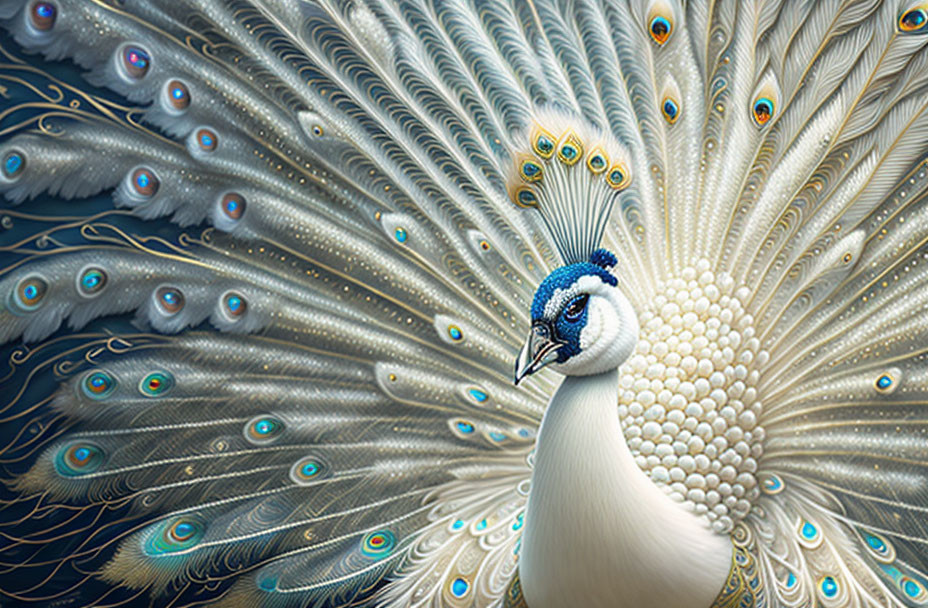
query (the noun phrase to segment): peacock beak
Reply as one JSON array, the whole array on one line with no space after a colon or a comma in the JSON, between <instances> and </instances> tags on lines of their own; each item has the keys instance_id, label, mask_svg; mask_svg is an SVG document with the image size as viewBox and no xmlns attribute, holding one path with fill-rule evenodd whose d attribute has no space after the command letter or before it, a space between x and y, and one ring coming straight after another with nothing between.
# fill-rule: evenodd
<instances>
[{"instance_id":1,"label":"peacock beak","mask_svg":"<svg viewBox=\"0 0 928 608\"><path fill-rule=\"evenodd\" d=\"M556 335L548 322L536 321L532 326L528 337L517 358L515 367L514 384L518 385L523 378L538 371L547 365L557 360L558 356L558 350L565 345L556 339Z\"/></svg>"}]
</instances>

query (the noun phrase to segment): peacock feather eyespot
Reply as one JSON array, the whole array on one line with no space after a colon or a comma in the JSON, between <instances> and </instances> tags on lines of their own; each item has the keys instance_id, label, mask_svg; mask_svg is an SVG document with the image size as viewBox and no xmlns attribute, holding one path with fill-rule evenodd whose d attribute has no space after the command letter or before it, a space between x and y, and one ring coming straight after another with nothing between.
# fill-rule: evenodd
<instances>
[{"instance_id":1,"label":"peacock feather eyespot","mask_svg":"<svg viewBox=\"0 0 928 608\"><path fill-rule=\"evenodd\" d=\"M181 291L176 287L165 286L156 290L155 296L156 302L161 310L168 315L172 315L176 314L182 310L185 303L185 299Z\"/></svg>"},{"instance_id":2,"label":"peacock feather eyespot","mask_svg":"<svg viewBox=\"0 0 928 608\"><path fill-rule=\"evenodd\" d=\"M231 321L235 321L243 317L247 310L247 302L241 294L234 292L228 292L222 296L222 310L227 319Z\"/></svg>"},{"instance_id":3,"label":"peacock feather eyespot","mask_svg":"<svg viewBox=\"0 0 928 608\"><path fill-rule=\"evenodd\" d=\"M533 128L530 138L532 148L535 154L545 160L549 160L554 155L556 146L556 138L548 131L536 123Z\"/></svg>"},{"instance_id":4,"label":"peacock feather eyespot","mask_svg":"<svg viewBox=\"0 0 928 608\"><path fill-rule=\"evenodd\" d=\"M624 166L620 165L613 165L608 171L605 178L608 185L612 188L618 190L624 190L630 184L630 175Z\"/></svg>"},{"instance_id":5,"label":"peacock feather eyespot","mask_svg":"<svg viewBox=\"0 0 928 608\"><path fill-rule=\"evenodd\" d=\"M548 136L540 133L533 142L533 146L536 153L544 159L550 159L554 152L555 142Z\"/></svg>"},{"instance_id":6,"label":"peacock feather eyespot","mask_svg":"<svg viewBox=\"0 0 928 608\"><path fill-rule=\"evenodd\" d=\"M525 208L534 207L538 207L538 199L533 189L527 186L524 186L516 189L512 198L513 202L518 206Z\"/></svg>"},{"instance_id":7,"label":"peacock feather eyespot","mask_svg":"<svg viewBox=\"0 0 928 608\"><path fill-rule=\"evenodd\" d=\"M488 251L492 248L490 244L487 240L484 239L479 242L480 249L484 251Z\"/></svg>"},{"instance_id":8,"label":"peacock feather eyespot","mask_svg":"<svg viewBox=\"0 0 928 608\"><path fill-rule=\"evenodd\" d=\"M836 597L840 590L838 582L836 578L830 575L819 578L818 588L822 595L827 599L832 599Z\"/></svg>"},{"instance_id":9,"label":"peacock feather eyespot","mask_svg":"<svg viewBox=\"0 0 928 608\"><path fill-rule=\"evenodd\" d=\"M220 208L225 216L232 220L240 220L244 213L246 208L246 201L243 196L235 192L229 192L224 194L220 201Z\"/></svg>"},{"instance_id":10,"label":"peacock feather eyespot","mask_svg":"<svg viewBox=\"0 0 928 608\"><path fill-rule=\"evenodd\" d=\"M895 549L889 541L880 535L872 532L863 532L863 537L865 541L868 551L872 557L878 561L886 564L891 563L895 560L896 554Z\"/></svg>"},{"instance_id":11,"label":"peacock feather eyespot","mask_svg":"<svg viewBox=\"0 0 928 608\"><path fill-rule=\"evenodd\" d=\"M775 104L769 97L760 97L753 102L752 109L752 116L756 125L760 127L765 125L770 121L774 114L775 110Z\"/></svg>"},{"instance_id":12,"label":"peacock feather eyespot","mask_svg":"<svg viewBox=\"0 0 928 608\"><path fill-rule=\"evenodd\" d=\"M761 489L765 494L774 495L783 491L785 485L782 479L777 474L768 473L762 477L761 485Z\"/></svg>"},{"instance_id":13,"label":"peacock feather eyespot","mask_svg":"<svg viewBox=\"0 0 928 608\"><path fill-rule=\"evenodd\" d=\"M586 162L588 169L595 175L605 172L609 164L609 160L604 151L599 148L595 148L589 155Z\"/></svg>"},{"instance_id":14,"label":"peacock feather eyespot","mask_svg":"<svg viewBox=\"0 0 928 608\"><path fill-rule=\"evenodd\" d=\"M141 167L134 170L131 176L131 184L137 194L148 199L156 194L160 185L160 181L149 168Z\"/></svg>"},{"instance_id":15,"label":"peacock feather eyespot","mask_svg":"<svg viewBox=\"0 0 928 608\"><path fill-rule=\"evenodd\" d=\"M465 523L462 519L457 519L452 523L451 528L452 530L456 531L461 529L464 527Z\"/></svg>"},{"instance_id":16,"label":"peacock feather eyespot","mask_svg":"<svg viewBox=\"0 0 928 608\"><path fill-rule=\"evenodd\" d=\"M150 54L139 46L133 45L128 45L123 48L122 55L122 64L125 74L131 79L138 80L144 77L148 72L150 68Z\"/></svg>"},{"instance_id":17,"label":"peacock feather eyespot","mask_svg":"<svg viewBox=\"0 0 928 608\"><path fill-rule=\"evenodd\" d=\"M448 326L448 334L450 338L454 341L459 341L463 340L463 333L461 329L456 325L452 324Z\"/></svg>"},{"instance_id":18,"label":"peacock feather eyespot","mask_svg":"<svg viewBox=\"0 0 928 608\"><path fill-rule=\"evenodd\" d=\"M459 577L450 582L449 589L452 596L459 599L465 597L468 593L470 588L470 584L466 579Z\"/></svg>"},{"instance_id":19,"label":"peacock feather eyespot","mask_svg":"<svg viewBox=\"0 0 928 608\"><path fill-rule=\"evenodd\" d=\"M361 541L361 551L363 555L376 560L389 556L396 544L396 539L393 533L389 530L379 530L381 531L372 532L364 536Z\"/></svg>"},{"instance_id":20,"label":"peacock feather eyespot","mask_svg":"<svg viewBox=\"0 0 928 608\"><path fill-rule=\"evenodd\" d=\"M672 97L666 97L662 100L661 107L662 113L666 121L670 124L674 124L678 119L680 115L680 109L678 104Z\"/></svg>"},{"instance_id":21,"label":"peacock feather eyespot","mask_svg":"<svg viewBox=\"0 0 928 608\"><path fill-rule=\"evenodd\" d=\"M40 1L33 4L30 13L30 20L33 27L40 31L48 31L54 26L57 15L57 10L55 5L49 2L44 2Z\"/></svg>"},{"instance_id":22,"label":"peacock feather eyespot","mask_svg":"<svg viewBox=\"0 0 928 608\"><path fill-rule=\"evenodd\" d=\"M2 170L4 178L11 179L15 179L21 176L26 164L25 154L17 150L12 150L4 157Z\"/></svg>"},{"instance_id":23,"label":"peacock feather eyespot","mask_svg":"<svg viewBox=\"0 0 928 608\"><path fill-rule=\"evenodd\" d=\"M544 174L542 166L532 159L523 159L520 165L520 175L523 180L529 183L533 183L541 180Z\"/></svg>"},{"instance_id":24,"label":"peacock feather eyespot","mask_svg":"<svg viewBox=\"0 0 928 608\"><path fill-rule=\"evenodd\" d=\"M512 525L512 531L518 531L523 527L524 523L524 511L518 514L515 521Z\"/></svg>"},{"instance_id":25,"label":"peacock feather eyespot","mask_svg":"<svg viewBox=\"0 0 928 608\"><path fill-rule=\"evenodd\" d=\"M473 423L467 420L462 419L458 419L454 421L454 427L458 433L466 436L471 435L475 432L475 428Z\"/></svg>"},{"instance_id":26,"label":"peacock feather eyespot","mask_svg":"<svg viewBox=\"0 0 928 608\"><path fill-rule=\"evenodd\" d=\"M41 306L48 291L48 282L40 276L36 275L32 275L26 277L19 282L13 293L12 302L14 311L17 310L21 312L28 313L34 312Z\"/></svg>"},{"instance_id":27,"label":"peacock feather eyespot","mask_svg":"<svg viewBox=\"0 0 928 608\"><path fill-rule=\"evenodd\" d=\"M557 151L558 159L567 166L572 166L578 162L582 158L584 151L582 142L578 136L572 131L568 131L561 139Z\"/></svg>"},{"instance_id":28,"label":"peacock feather eyespot","mask_svg":"<svg viewBox=\"0 0 928 608\"><path fill-rule=\"evenodd\" d=\"M814 549L820 546L824 539L821 529L811 522L801 518L797 526L798 539L801 545L810 549Z\"/></svg>"},{"instance_id":29,"label":"peacock feather eyespot","mask_svg":"<svg viewBox=\"0 0 928 608\"><path fill-rule=\"evenodd\" d=\"M506 439L506 435L504 433L497 431L491 431L488 435L491 440L498 443L503 441Z\"/></svg>"},{"instance_id":30,"label":"peacock feather eyespot","mask_svg":"<svg viewBox=\"0 0 928 608\"><path fill-rule=\"evenodd\" d=\"M199 518L189 515L183 515L157 524L148 539L144 544L146 554L154 556L185 551L195 546L202 538L205 532L205 525Z\"/></svg>"},{"instance_id":31,"label":"peacock feather eyespot","mask_svg":"<svg viewBox=\"0 0 928 608\"><path fill-rule=\"evenodd\" d=\"M481 389L474 387L468 389L468 394L473 400L479 404L485 403L489 398L487 393Z\"/></svg>"},{"instance_id":32,"label":"peacock feather eyespot","mask_svg":"<svg viewBox=\"0 0 928 608\"><path fill-rule=\"evenodd\" d=\"M302 458L291 467L289 475L291 480L300 485L307 485L321 478L325 470L324 464L317 458L311 456Z\"/></svg>"},{"instance_id":33,"label":"peacock feather eyespot","mask_svg":"<svg viewBox=\"0 0 928 608\"><path fill-rule=\"evenodd\" d=\"M77 283L77 291L81 296L89 298L95 297L101 294L106 286L108 278L106 273L103 269L93 266L85 268L79 273Z\"/></svg>"},{"instance_id":34,"label":"peacock feather eyespot","mask_svg":"<svg viewBox=\"0 0 928 608\"><path fill-rule=\"evenodd\" d=\"M920 603L925 602L928 598L928 591L923 584L907 576L902 576L899 580L898 585L899 589L909 598Z\"/></svg>"},{"instance_id":35,"label":"peacock feather eyespot","mask_svg":"<svg viewBox=\"0 0 928 608\"><path fill-rule=\"evenodd\" d=\"M482 518L479 522L478 521L474 527L475 530L479 532L485 530L487 527L488 523L486 518Z\"/></svg>"},{"instance_id":36,"label":"peacock feather eyespot","mask_svg":"<svg viewBox=\"0 0 928 608\"><path fill-rule=\"evenodd\" d=\"M895 383L894 375L888 372L884 372L877 377L874 381L874 388L881 393L889 393L893 391Z\"/></svg>"},{"instance_id":37,"label":"peacock feather eyespot","mask_svg":"<svg viewBox=\"0 0 928 608\"><path fill-rule=\"evenodd\" d=\"M196 134L196 142L200 149L207 152L212 152L217 148L218 140L216 133L210 129L206 128L199 128Z\"/></svg>"},{"instance_id":38,"label":"peacock feather eyespot","mask_svg":"<svg viewBox=\"0 0 928 608\"><path fill-rule=\"evenodd\" d=\"M66 477L75 477L89 474L98 470L103 464L105 457L103 449L98 445L88 441L80 440L67 444L60 448L55 458L55 468L59 475Z\"/></svg>"},{"instance_id":39,"label":"peacock feather eyespot","mask_svg":"<svg viewBox=\"0 0 928 608\"><path fill-rule=\"evenodd\" d=\"M162 396L171 390L174 385L174 378L169 372L163 371L157 371L148 374L141 380L138 387L141 394L146 397L157 397Z\"/></svg>"},{"instance_id":40,"label":"peacock feather eyespot","mask_svg":"<svg viewBox=\"0 0 928 608\"><path fill-rule=\"evenodd\" d=\"M785 582L786 589L791 589L795 587L798 582L794 574L790 571L787 575Z\"/></svg>"},{"instance_id":41,"label":"peacock feather eyespot","mask_svg":"<svg viewBox=\"0 0 928 608\"><path fill-rule=\"evenodd\" d=\"M181 111L185 110L189 107L191 100L189 89L184 82L175 79L168 82L165 91L168 104L176 110Z\"/></svg>"},{"instance_id":42,"label":"peacock feather eyespot","mask_svg":"<svg viewBox=\"0 0 928 608\"><path fill-rule=\"evenodd\" d=\"M318 137L322 137L324 134L324 130L322 126L318 125L313 125L312 128L312 132L314 136Z\"/></svg>"},{"instance_id":43,"label":"peacock feather eyespot","mask_svg":"<svg viewBox=\"0 0 928 608\"><path fill-rule=\"evenodd\" d=\"M101 400L106 398L115 390L117 383L114 377L108 372L101 370L94 370L87 373L82 380L80 384L83 393L88 397L94 400Z\"/></svg>"},{"instance_id":44,"label":"peacock feather eyespot","mask_svg":"<svg viewBox=\"0 0 928 608\"><path fill-rule=\"evenodd\" d=\"M654 42L660 46L664 45L670 37L673 30L672 22L664 16L656 15L651 19L648 30L651 38Z\"/></svg>"},{"instance_id":45,"label":"peacock feather eyespot","mask_svg":"<svg viewBox=\"0 0 928 608\"><path fill-rule=\"evenodd\" d=\"M251 443L259 445L270 443L277 439L282 433L285 427L284 423L279 419L275 417L266 415L262 415L254 418L247 423L244 430L244 437Z\"/></svg>"},{"instance_id":46,"label":"peacock feather eyespot","mask_svg":"<svg viewBox=\"0 0 928 608\"><path fill-rule=\"evenodd\" d=\"M928 9L921 7L915 7L900 13L897 24L898 30L903 33L915 33L923 31L928 23Z\"/></svg>"}]
</instances>

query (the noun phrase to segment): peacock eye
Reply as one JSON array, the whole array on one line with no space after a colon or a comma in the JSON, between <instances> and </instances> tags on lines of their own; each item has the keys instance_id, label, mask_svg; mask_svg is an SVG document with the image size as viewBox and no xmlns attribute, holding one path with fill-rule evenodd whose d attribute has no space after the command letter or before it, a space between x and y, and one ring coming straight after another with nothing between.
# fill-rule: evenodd
<instances>
[{"instance_id":1,"label":"peacock eye","mask_svg":"<svg viewBox=\"0 0 928 608\"><path fill-rule=\"evenodd\" d=\"M582 315L587 305L589 298L589 294L583 294L573 299L564 310L564 316L567 321L572 322L578 321Z\"/></svg>"}]
</instances>

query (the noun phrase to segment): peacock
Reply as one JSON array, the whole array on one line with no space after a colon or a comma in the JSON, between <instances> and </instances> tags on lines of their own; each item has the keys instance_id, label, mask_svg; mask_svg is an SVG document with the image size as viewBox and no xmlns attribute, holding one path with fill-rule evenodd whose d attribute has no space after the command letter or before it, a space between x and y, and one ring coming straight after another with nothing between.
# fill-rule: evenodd
<instances>
[{"instance_id":1,"label":"peacock","mask_svg":"<svg viewBox=\"0 0 928 608\"><path fill-rule=\"evenodd\" d=\"M0 339L7 361L0 375L3 499L0 503L0 582L4 606L674 608L898 608L928 606L928 5L912 0L0 0L0 193Z\"/></svg>"}]
</instances>

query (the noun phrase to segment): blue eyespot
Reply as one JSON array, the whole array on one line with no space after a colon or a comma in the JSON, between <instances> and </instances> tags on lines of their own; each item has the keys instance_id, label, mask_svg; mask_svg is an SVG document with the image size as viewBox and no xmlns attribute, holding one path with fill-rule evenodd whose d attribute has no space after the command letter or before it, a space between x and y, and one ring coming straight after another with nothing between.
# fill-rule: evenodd
<instances>
[{"instance_id":1,"label":"blue eyespot","mask_svg":"<svg viewBox=\"0 0 928 608\"><path fill-rule=\"evenodd\" d=\"M229 292L224 295L222 301L222 309L228 319L234 321L242 317L247 310L247 303L243 296L235 292Z\"/></svg>"},{"instance_id":2,"label":"blue eyespot","mask_svg":"<svg viewBox=\"0 0 928 608\"><path fill-rule=\"evenodd\" d=\"M587 165L590 171L594 174L599 174L606 170L608 162L605 156L601 152L596 152L591 154L587 161Z\"/></svg>"},{"instance_id":3,"label":"blue eyespot","mask_svg":"<svg viewBox=\"0 0 928 608\"><path fill-rule=\"evenodd\" d=\"M78 290L81 295L87 297L92 297L101 293L105 286L107 281L107 275L101 268L95 267L88 267L81 272L78 281Z\"/></svg>"},{"instance_id":4,"label":"blue eyespot","mask_svg":"<svg viewBox=\"0 0 928 608\"><path fill-rule=\"evenodd\" d=\"M833 598L838 595L839 587L835 578L831 576L824 576L819 583L819 587L823 595L827 598Z\"/></svg>"},{"instance_id":5,"label":"blue eyespot","mask_svg":"<svg viewBox=\"0 0 928 608\"><path fill-rule=\"evenodd\" d=\"M179 289L172 287L161 287L156 292L156 301L164 312L169 315L173 315L177 313L183 308L185 301L183 294Z\"/></svg>"},{"instance_id":6,"label":"blue eyespot","mask_svg":"<svg viewBox=\"0 0 928 608\"><path fill-rule=\"evenodd\" d=\"M900 15L898 23L899 30L904 33L914 33L922 30L928 23L928 13L923 9L919 8L915 8Z\"/></svg>"},{"instance_id":7,"label":"blue eyespot","mask_svg":"<svg viewBox=\"0 0 928 608\"><path fill-rule=\"evenodd\" d=\"M178 80L172 80L167 84L168 100L172 107L179 111L185 110L189 106L191 98L188 87L182 82Z\"/></svg>"},{"instance_id":8,"label":"blue eyespot","mask_svg":"<svg viewBox=\"0 0 928 608\"><path fill-rule=\"evenodd\" d=\"M525 181L534 182L541 180L543 177L543 169L539 164L531 160L526 160L521 163L520 172L522 177Z\"/></svg>"},{"instance_id":9,"label":"blue eyespot","mask_svg":"<svg viewBox=\"0 0 928 608\"><path fill-rule=\"evenodd\" d=\"M202 128L197 131L196 139L200 149L210 153L216 149L218 142L216 134L209 129Z\"/></svg>"},{"instance_id":10,"label":"blue eyespot","mask_svg":"<svg viewBox=\"0 0 928 608\"><path fill-rule=\"evenodd\" d=\"M325 466L321 460L313 456L309 456L301 459L292 466L290 472L290 478L296 483L302 485L308 485L320 478L325 470Z\"/></svg>"},{"instance_id":11,"label":"blue eyespot","mask_svg":"<svg viewBox=\"0 0 928 608\"><path fill-rule=\"evenodd\" d=\"M663 100L661 107L662 112L666 120L671 124L675 123L679 116L679 107L676 101L669 97L668 97Z\"/></svg>"},{"instance_id":12,"label":"blue eyespot","mask_svg":"<svg viewBox=\"0 0 928 608\"><path fill-rule=\"evenodd\" d=\"M589 294L583 294L572 299L568 305L564 310L563 315L567 321L573 323L579 321L585 310L589 299Z\"/></svg>"},{"instance_id":13,"label":"blue eyespot","mask_svg":"<svg viewBox=\"0 0 928 608\"><path fill-rule=\"evenodd\" d=\"M533 207L538 205L538 201L534 191L527 187L524 187L517 190L515 198L515 203L523 207Z\"/></svg>"},{"instance_id":14,"label":"blue eyespot","mask_svg":"<svg viewBox=\"0 0 928 608\"><path fill-rule=\"evenodd\" d=\"M148 53L140 47L134 46L126 46L123 51L123 66L127 75L133 79L140 79L146 75L150 66L150 57Z\"/></svg>"},{"instance_id":15,"label":"blue eyespot","mask_svg":"<svg viewBox=\"0 0 928 608\"><path fill-rule=\"evenodd\" d=\"M394 232L394 236L397 241L401 243L406 243L408 236L407 231L401 227L397 227Z\"/></svg>"},{"instance_id":16,"label":"blue eyespot","mask_svg":"<svg viewBox=\"0 0 928 608\"><path fill-rule=\"evenodd\" d=\"M470 434L474 432L474 427L472 423L463 420L456 422L456 426L459 431L464 434Z\"/></svg>"},{"instance_id":17,"label":"blue eyespot","mask_svg":"<svg viewBox=\"0 0 928 608\"><path fill-rule=\"evenodd\" d=\"M767 494L776 494L783 490L784 484L782 480L778 475L773 474L769 474L762 480L762 491Z\"/></svg>"},{"instance_id":18,"label":"blue eyespot","mask_svg":"<svg viewBox=\"0 0 928 608\"><path fill-rule=\"evenodd\" d=\"M238 220L243 216L246 208L246 202L244 197L238 193L234 192L229 192L224 194L220 202L220 207L222 211L229 219Z\"/></svg>"},{"instance_id":19,"label":"blue eyespot","mask_svg":"<svg viewBox=\"0 0 928 608\"><path fill-rule=\"evenodd\" d=\"M452 324L448 326L448 334L451 339L455 341L459 341L463 338L463 334L461 330L458 326Z\"/></svg>"},{"instance_id":20,"label":"blue eyespot","mask_svg":"<svg viewBox=\"0 0 928 608\"><path fill-rule=\"evenodd\" d=\"M48 282L36 274L25 278L20 281L12 295L12 303L21 311L27 313L37 310L43 302L48 289Z\"/></svg>"},{"instance_id":21,"label":"blue eyespot","mask_svg":"<svg viewBox=\"0 0 928 608\"><path fill-rule=\"evenodd\" d=\"M87 397L96 400L101 400L107 397L115 390L117 383L114 377L107 372L102 370L94 370L85 375L81 383L82 390Z\"/></svg>"},{"instance_id":22,"label":"blue eyespot","mask_svg":"<svg viewBox=\"0 0 928 608\"><path fill-rule=\"evenodd\" d=\"M484 391L480 389L476 388L472 388L467 390L469 394L477 403L485 403L488 399L488 394Z\"/></svg>"},{"instance_id":23,"label":"blue eyespot","mask_svg":"<svg viewBox=\"0 0 928 608\"><path fill-rule=\"evenodd\" d=\"M662 16L655 16L651 21L649 31L652 40L659 45L665 44L672 32L672 25L669 20Z\"/></svg>"},{"instance_id":24,"label":"blue eyespot","mask_svg":"<svg viewBox=\"0 0 928 608\"><path fill-rule=\"evenodd\" d=\"M93 443L81 440L67 445L60 449L55 459L55 468L60 475L67 477L74 477L89 474L99 469L104 460L104 453L101 447Z\"/></svg>"},{"instance_id":25,"label":"blue eyespot","mask_svg":"<svg viewBox=\"0 0 928 608\"><path fill-rule=\"evenodd\" d=\"M886 374L881 374L877 379L875 383L876 388L881 391L886 391L893 386L893 379L890 375Z\"/></svg>"},{"instance_id":26,"label":"blue eyespot","mask_svg":"<svg viewBox=\"0 0 928 608\"><path fill-rule=\"evenodd\" d=\"M801 535L808 540L812 540L816 537L818 532L815 526L809 522L805 521L801 528Z\"/></svg>"},{"instance_id":27,"label":"blue eyespot","mask_svg":"<svg viewBox=\"0 0 928 608\"><path fill-rule=\"evenodd\" d=\"M464 521L459 519L452 524L452 529L455 530L460 530L464 525Z\"/></svg>"},{"instance_id":28,"label":"blue eyespot","mask_svg":"<svg viewBox=\"0 0 928 608\"><path fill-rule=\"evenodd\" d=\"M264 444L269 443L276 439L284 430L284 425L282 421L272 416L260 416L249 421L245 428L245 436L248 441L255 444Z\"/></svg>"},{"instance_id":29,"label":"blue eyespot","mask_svg":"<svg viewBox=\"0 0 928 608\"><path fill-rule=\"evenodd\" d=\"M479 531L486 529L487 525L487 521L484 517L480 522L479 521L475 527L476 530Z\"/></svg>"},{"instance_id":30,"label":"blue eyespot","mask_svg":"<svg viewBox=\"0 0 928 608\"><path fill-rule=\"evenodd\" d=\"M465 579L461 578L455 578L451 585L451 592L453 596L457 598L461 598L465 596L469 589L469 583Z\"/></svg>"},{"instance_id":31,"label":"blue eyespot","mask_svg":"<svg viewBox=\"0 0 928 608\"><path fill-rule=\"evenodd\" d=\"M523 527L524 523L524 512L519 513L515 521L512 526L512 530L517 531Z\"/></svg>"},{"instance_id":32,"label":"blue eyespot","mask_svg":"<svg viewBox=\"0 0 928 608\"><path fill-rule=\"evenodd\" d=\"M56 9L54 5L48 2L38 2L33 5L31 12L31 21L33 26L40 31L46 31L51 29L55 23L56 15Z\"/></svg>"},{"instance_id":33,"label":"blue eyespot","mask_svg":"<svg viewBox=\"0 0 928 608\"><path fill-rule=\"evenodd\" d=\"M182 516L156 524L149 538L143 547L148 555L159 555L187 550L197 544L205 534L205 526L197 517L190 515L182 515Z\"/></svg>"},{"instance_id":34,"label":"blue eyespot","mask_svg":"<svg viewBox=\"0 0 928 608\"><path fill-rule=\"evenodd\" d=\"M150 169L142 167L133 171L131 178L131 184L137 194L142 197L148 198L154 196L158 190L160 182L154 173Z\"/></svg>"},{"instance_id":35,"label":"blue eyespot","mask_svg":"<svg viewBox=\"0 0 928 608\"><path fill-rule=\"evenodd\" d=\"M754 121L758 126L762 126L768 122L772 118L774 111L774 102L770 99L766 97L761 97L754 102L752 112Z\"/></svg>"},{"instance_id":36,"label":"blue eyespot","mask_svg":"<svg viewBox=\"0 0 928 608\"><path fill-rule=\"evenodd\" d=\"M5 158L3 164L3 173L6 178L10 179L18 177L25 165L25 157L19 152L14 151L8 153Z\"/></svg>"},{"instance_id":37,"label":"blue eyespot","mask_svg":"<svg viewBox=\"0 0 928 608\"><path fill-rule=\"evenodd\" d=\"M541 134L536 137L534 145L535 151L540 157L547 159L551 157L553 153L555 145L553 140L544 134Z\"/></svg>"}]
</instances>

